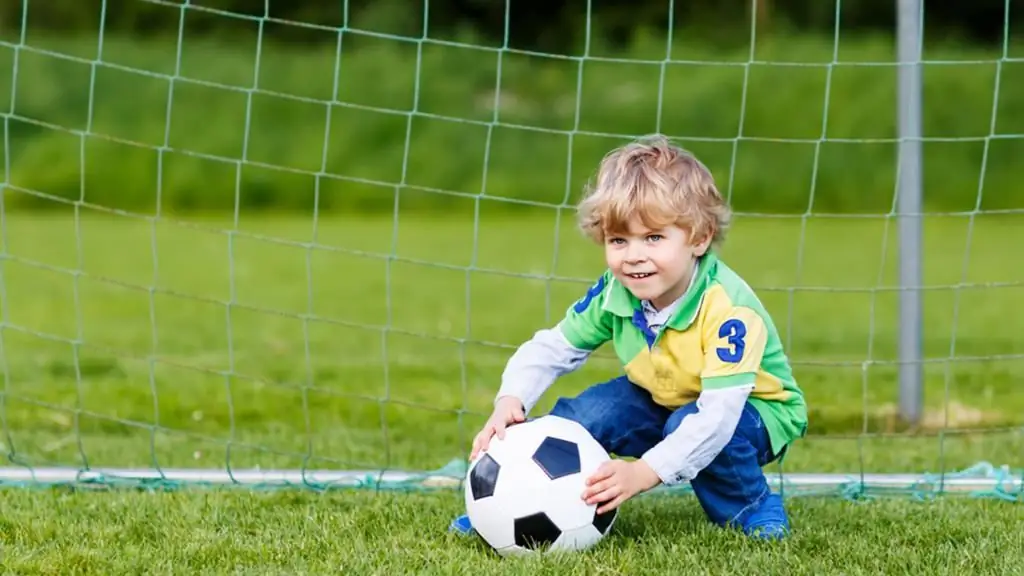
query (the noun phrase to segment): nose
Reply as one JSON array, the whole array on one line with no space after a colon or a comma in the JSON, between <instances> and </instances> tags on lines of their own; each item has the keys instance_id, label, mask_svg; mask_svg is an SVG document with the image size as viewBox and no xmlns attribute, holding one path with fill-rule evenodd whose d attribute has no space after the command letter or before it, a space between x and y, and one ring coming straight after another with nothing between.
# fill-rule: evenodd
<instances>
[{"instance_id":1,"label":"nose","mask_svg":"<svg viewBox=\"0 0 1024 576\"><path fill-rule=\"evenodd\" d=\"M626 261L632 263L641 262L646 259L644 249L641 243L634 242L630 242L627 247L625 257Z\"/></svg>"}]
</instances>

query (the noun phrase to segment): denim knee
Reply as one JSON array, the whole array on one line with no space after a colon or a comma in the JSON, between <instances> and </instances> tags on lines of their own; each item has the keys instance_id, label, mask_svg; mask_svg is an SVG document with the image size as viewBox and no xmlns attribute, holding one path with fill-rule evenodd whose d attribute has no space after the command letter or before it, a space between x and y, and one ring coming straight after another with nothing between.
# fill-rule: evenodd
<instances>
[{"instance_id":1,"label":"denim knee","mask_svg":"<svg viewBox=\"0 0 1024 576\"><path fill-rule=\"evenodd\" d=\"M746 403L734 433L720 453L691 480L691 485L703 509L711 521L720 525L735 523L743 524L750 513L759 508L771 493L761 467L771 458L770 440L759 414L752 404ZM666 421L664 431L666 435L678 428L685 418L699 412L694 401L677 409Z\"/></svg>"},{"instance_id":2,"label":"denim knee","mask_svg":"<svg viewBox=\"0 0 1024 576\"><path fill-rule=\"evenodd\" d=\"M618 456L639 457L662 439L663 424L670 414L669 410L656 404L651 398L649 393L631 382L624 376L609 381L593 385L574 397L559 398L550 413L579 423L609 452Z\"/></svg>"}]
</instances>

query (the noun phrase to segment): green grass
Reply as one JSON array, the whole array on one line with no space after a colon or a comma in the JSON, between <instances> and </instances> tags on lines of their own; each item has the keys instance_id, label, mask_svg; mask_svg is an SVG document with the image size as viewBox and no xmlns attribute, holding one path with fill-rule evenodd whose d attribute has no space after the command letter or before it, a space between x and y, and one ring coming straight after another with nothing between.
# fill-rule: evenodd
<instances>
[{"instance_id":1,"label":"green grass","mask_svg":"<svg viewBox=\"0 0 1024 576\"><path fill-rule=\"evenodd\" d=\"M106 34L100 63L93 65L99 41L94 37L54 37L32 31L24 48L0 44L0 115L4 120L4 179L21 189L118 208L153 211L172 211L266 208L392 211L394 186L404 185L406 206L450 212L469 209L474 193L513 201L558 204L574 199L602 155L629 135L660 131L682 138L712 169L738 210L798 213L807 210L813 189L814 210L884 213L891 211L898 163L895 49L890 40L843 35L833 66L833 39L802 36L758 39L752 66L749 47L715 48L681 35L662 77L665 38L640 35L629 48L613 53L597 45L581 69L576 60L515 53L498 53L471 47L411 42L346 31L338 57L336 33L311 31L312 46L300 47L266 41L257 54L256 34L226 40L186 37L178 61L176 38L129 39ZM923 72L923 174L926 205L940 211L968 211L980 200L985 210L1018 208L1023 204L1017 164L1024 150L1024 62L996 62L1001 53L948 42L927 47ZM23 196L18 202L36 207L53 206L46 198Z\"/></svg>"},{"instance_id":2,"label":"green grass","mask_svg":"<svg viewBox=\"0 0 1024 576\"><path fill-rule=\"evenodd\" d=\"M241 216L235 232L230 219L211 217L150 222L89 212L6 213L3 242L3 445L21 465L274 468L436 468L465 454L470 435L482 424L511 348L557 318L601 268L601 255L550 210L514 217L482 201L479 224L461 217L447 221L399 211L397 232L390 217L330 217L315 222L310 218ZM951 472L982 461L1021 467L1022 435L999 428L1020 425L1024 363L1019 327L1024 323L1021 256L1004 250L1024 243L1022 216L930 217L925 225L924 294L927 416L921 433L892 435L891 411L896 401L896 229L884 220L823 218L738 220L723 257L755 286L781 329L811 407L811 435L786 459L785 472ZM416 495L112 494L7 491L0 531L8 565L17 572L117 572L252 569L319 572L340 566L346 574L414 571L496 573L506 568L480 546L440 534L459 506L457 494ZM693 500L651 498L630 505L614 538L582 560L544 560L541 573L684 569L711 572L768 566L800 573L931 573L1007 571L1010 559L1021 554L1020 515L1014 506L975 502L912 503L908 500L855 505L838 498L793 500L798 536L780 547L760 547L704 526ZM606 352L544 396L539 409L619 370ZM564 278L550 281L495 272Z\"/></svg>"},{"instance_id":3,"label":"green grass","mask_svg":"<svg viewBox=\"0 0 1024 576\"><path fill-rule=\"evenodd\" d=\"M1007 574L1017 572L1023 547L1021 513L1016 505L993 501L950 500L924 503L894 500L866 503L798 498L789 506L796 531L788 542L763 546L733 534L708 527L693 499L641 498L631 503L607 539L590 553L559 558L499 559L478 540L465 540L444 533L446 522L459 511L459 499L453 493L417 496L384 494L234 493L68 493L56 492L0 492L4 513L0 521L7 570L20 574L105 574L255 573L388 575L393 574L570 574L781 573L799 575L842 574Z\"/></svg>"}]
</instances>

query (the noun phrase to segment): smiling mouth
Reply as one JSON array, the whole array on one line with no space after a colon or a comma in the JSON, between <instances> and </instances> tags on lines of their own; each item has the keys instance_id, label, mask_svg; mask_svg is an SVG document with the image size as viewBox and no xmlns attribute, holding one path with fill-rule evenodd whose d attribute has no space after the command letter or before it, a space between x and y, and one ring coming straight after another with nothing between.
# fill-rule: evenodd
<instances>
[{"instance_id":1,"label":"smiling mouth","mask_svg":"<svg viewBox=\"0 0 1024 576\"><path fill-rule=\"evenodd\" d=\"M626 276L632 279L642 279L647 278L654 275L654 273L635 273L631 274L626 274Z\"/></svg>"}]
</instances>

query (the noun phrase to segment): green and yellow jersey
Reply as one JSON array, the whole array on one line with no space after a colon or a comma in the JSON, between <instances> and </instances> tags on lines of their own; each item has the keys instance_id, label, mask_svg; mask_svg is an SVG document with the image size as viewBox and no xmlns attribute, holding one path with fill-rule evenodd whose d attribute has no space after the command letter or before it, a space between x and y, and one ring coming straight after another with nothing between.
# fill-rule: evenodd
<instances>
[{"instance_id":1,"label":"green and yellow jersey","mask_svg":"<svg viewBox=\"0 0 1024 576\"><path fill-rule=\"evenodd\" d=\"M564 338L584 355L610 341L628 377L635 384L649 391L657 404L673 408L695 401L703 390L755 385L748 400L759 412L769 433L773 451L777 454L788 444L806 433L808 419L804 395L795 380L778 332L769 315L749 285L713 253L709 253L700 260L692 283L663 327L656 333L649 328L641 302L608 272L604 273L579 301L569 308L559 327ZM579 357L564 363L563 372L576 367L583 359Z\"/></svg>"}]
</instances>

